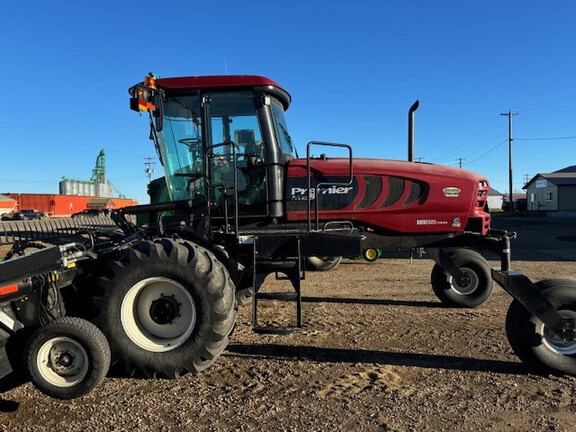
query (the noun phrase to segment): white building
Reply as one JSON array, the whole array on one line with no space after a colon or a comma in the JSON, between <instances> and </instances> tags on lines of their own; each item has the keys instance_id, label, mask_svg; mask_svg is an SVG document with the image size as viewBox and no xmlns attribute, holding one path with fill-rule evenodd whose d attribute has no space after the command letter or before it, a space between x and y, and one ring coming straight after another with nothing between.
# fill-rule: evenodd
<instances>
[{"instance_id":1,"label":"white building","mask_svg":"<svg viewBox=\"0 0 576 432\"><path fill-rule=\"evenodd\" d=\"M523 187L527 192L527 206L529 211L537 211L554 212L560 215L576 215L576 166L572 166L550 173L540 173L535 176Z\"/></svg>"}]
</instances>

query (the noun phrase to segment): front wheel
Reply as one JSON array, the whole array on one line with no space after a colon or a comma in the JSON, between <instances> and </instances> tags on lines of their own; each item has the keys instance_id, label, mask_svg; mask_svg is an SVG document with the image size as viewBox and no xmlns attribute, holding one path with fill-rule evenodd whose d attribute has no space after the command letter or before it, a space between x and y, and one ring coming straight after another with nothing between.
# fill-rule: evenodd
<instances>
[{"instance_id":1,"label":"front wheel","mask_svg":"<svg viewBox=\"0 0 576 432\"><path fill-rule=\"evenodd\" d=\"M445 304L449 306L472 308L479 306L489 298L492 292L493 286L493 281L491 276L490 267L485 259L477 252L466 249L458 249L448 253L455 264L465 276L464 280L460 282L457 281L437 263L433 268L431 275L431 282L433 290L437 297Z\"/></svg>"},{"instance_id":2,"label":"front wheel","mask_svg":"<svg viewBox=\"0 0 576 432\"><path fill-rule=\"evenodd\" d=\"M340 263L343 257L339 256L313 256L309 257L306 257L306 265L309 270L318 271L328 271L336 268Z\"/></svg>"},{"instance_id":3,"label":"front wheel","mask_svg":"<svg viewBox=\"0 0 576 432\"><path fill-rule=\"evenodd\" d=\"M506 318L506 333L510 344L514 352L527 366L530 370L536 373L544 373L557 372L576 375L576 341L567 341L563 340L553 332L538 318L529 312L516 298L510 305ZM576 319L576 281L559 280L544 280L535 284L555 307L564 318Z\"/></svg>"},{"instance_id":4,"label":"front wheel","mask_svg":"<svg viewBox=\"0 0 576 432\"><path fill-rule=\"evenodd\" d=\"M72 399L86 394L100 384L108 372L110 365L110 349L106 338L98 328L89 322L79 318L71 317L63 317L53 321L35 331L31 336L25 349L25 363L32 383L42 392L49 396L61 399Z\"/></svg>"}]
</instances>

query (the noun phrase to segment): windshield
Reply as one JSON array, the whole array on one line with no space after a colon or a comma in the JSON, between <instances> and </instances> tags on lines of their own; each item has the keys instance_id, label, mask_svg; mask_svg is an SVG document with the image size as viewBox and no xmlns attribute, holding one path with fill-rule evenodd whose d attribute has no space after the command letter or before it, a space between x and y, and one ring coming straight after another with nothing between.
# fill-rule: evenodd
<instances>
[{"instance_id":1,"label":"windshield","mask_svg":"<svg viewBox=\"0 0 576 432\"><path fill-rule=\"evenodd\" d=\"M297 158L297 154L294 147L290 136L288 133L287 125L284 114L284 110L281 104L277 100L273 99L271 101L271 107L274 119L276 133L280 147L281 152L287 155L296 156Z\"/></svg>"},{"instance_id":2,"label":"windshield","mask_svg":"<svg viewBox=\"0 0 576 432\"><path fill-rule=\"evenodd\" d=\"M154 136L164 168L169 194L172 200L192 199L195 193L204 193L204 183L201 179L204 173L204 158L202 148L202 138L200 97L196 95L165 97L164 104L164 111L163 130Z\"/></svg>"}]
</instances>

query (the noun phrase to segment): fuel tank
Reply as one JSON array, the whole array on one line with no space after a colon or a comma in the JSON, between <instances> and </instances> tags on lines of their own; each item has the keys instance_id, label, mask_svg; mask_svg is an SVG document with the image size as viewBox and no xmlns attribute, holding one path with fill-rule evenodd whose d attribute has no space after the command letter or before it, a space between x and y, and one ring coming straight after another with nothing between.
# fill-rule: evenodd
<instances>
[{"instance_id":1,"label":"fuel tank","mask_svg":"<svg viewBox=\"0 0 576 432\"><path fill-rule=\"evenodd\" d=\"M488 181L483 177L467 170L431 164L379 159L355 158L351 161L345 158L310 159L311 195L311 218L315 218L316 205L320 221L346 220L383 234L455 233L472 230L486 235L490 225L490 216L487 212ZM285 184L286 216L289 221L308 220L308 184L306 159L295 159L289 162Z\"/></svg>"}]
</instances>

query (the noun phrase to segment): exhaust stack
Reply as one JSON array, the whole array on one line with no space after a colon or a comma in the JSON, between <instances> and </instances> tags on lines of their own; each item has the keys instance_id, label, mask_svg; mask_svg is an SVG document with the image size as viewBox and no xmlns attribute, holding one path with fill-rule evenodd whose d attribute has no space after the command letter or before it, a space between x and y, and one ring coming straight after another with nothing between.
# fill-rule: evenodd
<instances>
[{"instance_id":1,"label":"exhaust stack","mask_svg":"<svg viewBox=\"0 0 576 432\"><path fill-rule=\"evenodd\" d=\"M408 162L414 162L414 112L418 109L420 101L416 100L409 110L408 127Z\"/></svg>"}]
</instances>

